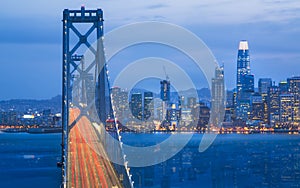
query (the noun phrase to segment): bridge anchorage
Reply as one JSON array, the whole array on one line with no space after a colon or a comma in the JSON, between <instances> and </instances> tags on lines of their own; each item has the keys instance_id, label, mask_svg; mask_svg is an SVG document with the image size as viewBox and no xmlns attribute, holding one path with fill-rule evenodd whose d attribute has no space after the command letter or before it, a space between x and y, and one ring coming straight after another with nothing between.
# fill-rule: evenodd
<instances>
[{"instance_id":1,"label":"bridge anchorage","mask_svg":"<svg viewBox=\"0 0 300 188\"><path fill-rule=\"evenodd\" d=\"M116 124L112 107L110 91L103 45L103 12L101 9L93 10L86 10L84 6L79 10L72 10L64 9L63 14L63 92L62 124L63 128L62 139L62 159L61 163L62 169L62 187L133 187L133 182L122 147L121 137ZM105 128L106 124L110 125L109 134ZM118 163L109 162L111 157ZM111 136L116 141L112 143Z\"/></svg>"}]
</instances>

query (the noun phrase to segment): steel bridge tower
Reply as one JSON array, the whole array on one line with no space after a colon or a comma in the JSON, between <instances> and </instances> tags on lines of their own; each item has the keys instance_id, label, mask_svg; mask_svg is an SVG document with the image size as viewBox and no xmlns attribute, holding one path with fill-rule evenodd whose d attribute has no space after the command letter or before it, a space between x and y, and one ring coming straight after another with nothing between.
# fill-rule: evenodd
<instances>
[{"instance_id":1,"label":"steel bridge tower","mask_svg":"<svg viewBox=\"0 0 300 188\"><path fill-rule=\"evenodd\" d=\"M112 106L110 91L110 87L108 79L103 43L103 12L101 9L93 10L85 10L85 7L81 7L81 10L71 10L65 9L63 13L63 83L62 125L63 127L62 140L62 159L61 163L62 169L62 187L86 187L86 178L89 186L93 180L97 179L95 183L100 183L99 178L107 183L103 176L97 176L105 173L95 173L95 166L100 166L97 161L103 160L101 155L95 151L99 151L105 156L114 156L119 162L119 164L107 161L100 161L106 164L103 170L108 172L111 176L107 177L109 186L122 185L125 187L133 187L133 182L131 179L130 168L127 167L124 153L117 123L113 122L114 129L109 133L105 132L106 121L115 119ZM79 170L73 172L75 166L79 164L79 161L90 167L88 170L91 170L88 175L93 176L92 180L87 176L81 174L77 174L78 177L74 176ZM91 148L94 146L93 150L87 149L87 154L83 154L82 149ZM89 158L88 163L85 159L86 156L93 156L93 158ZM110 137L118 141L111 143ZM96 164L90 164L91 161L96 161ZM80 155L80 159L75 157ZM77 168L81 169L80 164ZM81 140L79 144L78 140Z\"/></svg>"},{"instance_id":2,"label":"steel bridge tower","mask_svg":"<svg viewBox=\"0 0 300 188\"><path fill-rule=\"evenodd\" d=\"M68 157L68 150L69 132L72 127L72 122L69 122L69 110L71 105L76 102L72 96L76 94L72 90L74 89L73 85L77 82L81 82L81 94L78 98L76 106L80 108L82 114L86 114L93 105L100 107L98 111L99 118L103 122L105 122L107 115L105 92L105 59L103 49L103 44L102 40L103 34L103 13L101 9L93 10L86 10L82 5L81 10L71 10L65 9L63 13L63 89L63 98L62 121L63 128L62 145L62 172L63 184L65 187L67 183ZM94 59L88 67L85 67L84 62L84 55L77 55L78 49L83 47L90 51L93 55ZM92 90L93 96L87 97L87 82L91 82L92 80L97 89ZM81 24L85 24L87 23L92 25L86 33L82 34L77 27ZM96 33L97 44L95 49L88 39L91 36ZM71 48L71 32L77 39L77 43ZM88 98L96 99L88 102ZM88 74L93 75L88 79Z\"/></svg>"}]
</instances>

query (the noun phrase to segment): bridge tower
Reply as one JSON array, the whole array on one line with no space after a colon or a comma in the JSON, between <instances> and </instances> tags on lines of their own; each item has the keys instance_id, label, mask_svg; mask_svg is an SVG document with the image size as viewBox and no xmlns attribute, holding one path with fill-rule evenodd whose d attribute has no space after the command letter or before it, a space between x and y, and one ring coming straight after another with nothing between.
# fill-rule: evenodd
<instances>
[{"instance_id":1,"label":"bridge tower","mask_svg":"<svg viewBox=\"0 0 300 188\"><path fill-rule=\"evenodd\" d=\"M101 122L105 122L108 114L107 111L107 104L105 94L106 71L102 37L103 39L103 12L101 9L93 10L86 10L83 5L80 10L71 10L65 9L63 12L63 77L63 86L62 95L63 99L62 120L63 131L62 140L62 176L63 186L66 187L68 179L68 154L69 132L73 126L69 119L69 113L70 105L76 104L76 107L80 108L81 114L85 114L89 113L89 109L96 106L98 110L98 115ZM85 59L83 55L83 48L91 53L94 58L90 64L85 64ZM81 86L81 95L75 100L74 84L81 82L76 86ZM88 30L83 33L80 29L83 24L89 24L90 26ZM97 43L95 47L89 42L89 38L93 37ZM95 87L94 90L88 87L88 83L91 83L92 81ZM72 42L75 44L72 47Z\"/></svg>"}]
</instances>

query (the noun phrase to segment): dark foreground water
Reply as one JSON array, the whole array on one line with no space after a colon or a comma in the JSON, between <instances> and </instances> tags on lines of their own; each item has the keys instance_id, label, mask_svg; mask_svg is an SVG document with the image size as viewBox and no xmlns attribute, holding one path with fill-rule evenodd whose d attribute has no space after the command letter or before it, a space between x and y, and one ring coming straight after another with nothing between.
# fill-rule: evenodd
<instances>
[{"instance_id":1,"label":"dark foreground water","mask_svg":"<svg viewBox=\"0 0 300 188\"><path fill-rule=\"evenodd\" d=\"M196 134L185 148L175 156L163 163L148 167L140 168L131 168L136 187L162 187L166 188L171 187L300 187L300 135L268 134L239 135L237 134L219 135L211 147L203 153L198 153L198 148L202 135ZM37 135L22 133L16 134L0 133L0 188L28 187L33 188L37 187L50 188L60 187L60 170L56 166L56 162L60 160L60 148L61 138L60 134L41 134ZM125 143L139 146L156 144L167 138L168 134L126 134L121 135Z\"/></svg>"},{"instance_id":2,"label":"dark foreground water","mask_svg":"<svg viewBox=\"0 0 300 188\"><path fill-rule=\"evenodd\" d=\"M135 185L135 187L162 187L166 188L171 187L239 187L300 187L300 135L274 134L263 134L243 135L235 134L219 135L210 148L202 153L197 152L202 135L195 134L187 146L175 156L163 163L148 167L140 168L131 168ZM164 138L168 137L164 134L143 134L145 135L124 134L122 137L128 144L140 146L144 145L153 145ZM157 157L154 154L153 158Z\"/></svg>"},{"instance_id":3,"label":"dark foreground water","mask_svg":"<svg viewBox=\"0 0 300 188\"><path fill-rule=\"evenodd\" d=\"M0 132L0 188L36 188L40 187L47 188L54 188L59 187L61 180L61 170L56 167L56 162L60 161L61 157L61 149L60 145L61 141L61 134L48 134L8 133L4 133Z\"/></svg>"}]
</instances>

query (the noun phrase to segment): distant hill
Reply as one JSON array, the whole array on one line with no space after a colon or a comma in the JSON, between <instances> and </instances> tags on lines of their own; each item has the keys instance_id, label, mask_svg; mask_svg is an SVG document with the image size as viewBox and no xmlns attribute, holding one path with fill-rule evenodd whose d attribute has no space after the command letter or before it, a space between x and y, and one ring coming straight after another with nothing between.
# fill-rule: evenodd
<instances>
[{"instance_id":1,"label":"distant hill","mask_svg":"<svg viewBox=\"0 0 300 188\"><path fill-rule=\"evenodd\" d=\"M16 99L6 100L0 101L0 110L4 111L8 111L12 110L20 112L25 112L29 110L34 111L39 111L47 109L49 109L54 113L59 113L61 112L62 100L62 96L60 95L58 95L50 99L39 100L29 99Z\"/></svg>"}]
</instances>

